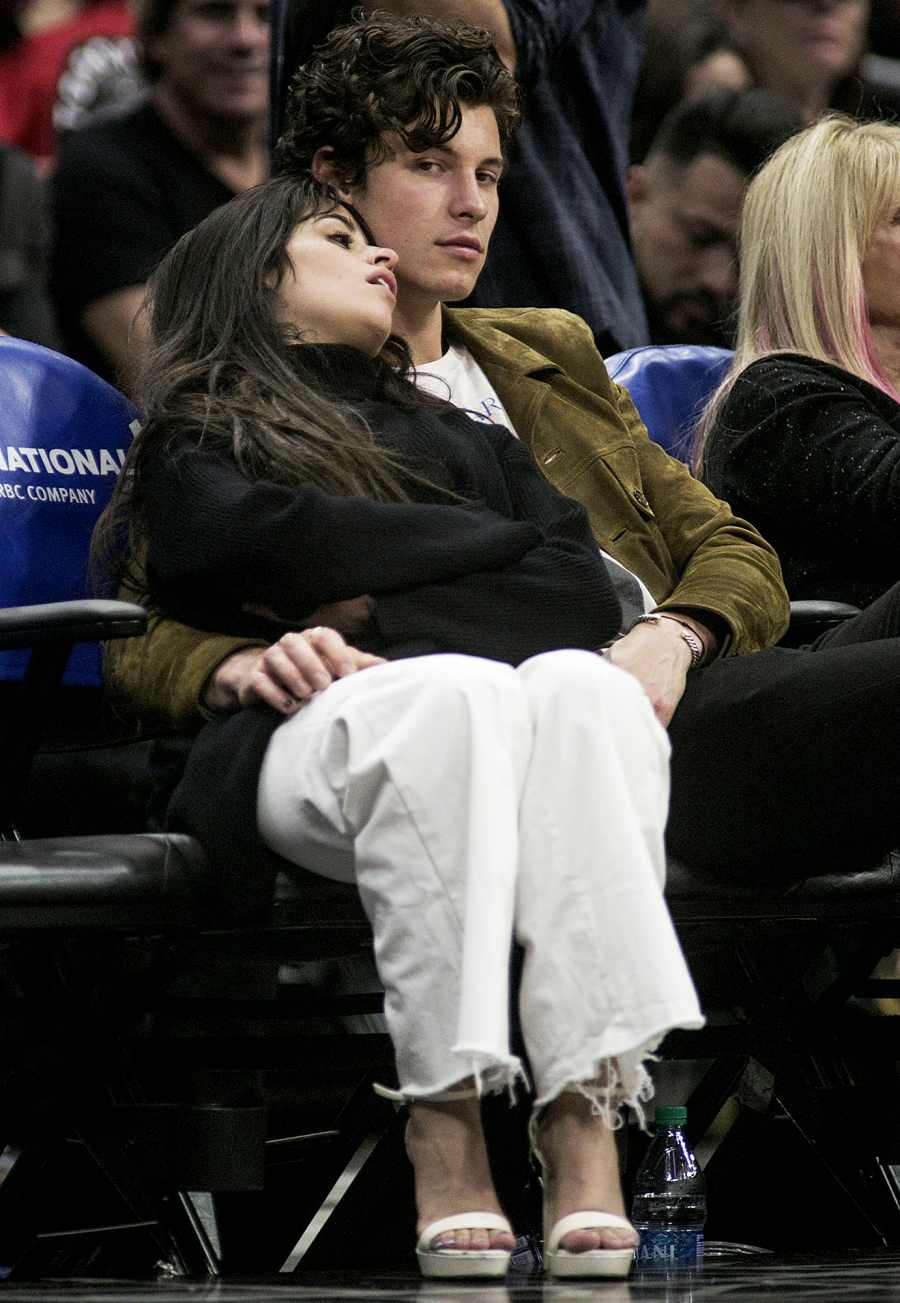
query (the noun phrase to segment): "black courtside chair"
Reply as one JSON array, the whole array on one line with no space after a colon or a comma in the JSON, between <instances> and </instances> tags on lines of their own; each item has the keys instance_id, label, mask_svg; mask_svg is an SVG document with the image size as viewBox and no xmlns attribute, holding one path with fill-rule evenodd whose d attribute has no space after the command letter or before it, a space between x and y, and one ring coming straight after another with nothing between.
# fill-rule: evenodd
<instances>
[{"instance_id":1,"label":"black courtside chair","mask_svg":"<svg viewBox=\"0 0 900 1303\"><path fill-rule=\"evenodd\" d=\"M199 848L189 837L141 832L155 739L133 738L103 709L98 641L142 633L145 613L127 603L85 600L89 536L127 449L136 414L121 394L73 360L20 340L0 342L0 399L5 447L0 458L0 504L5 524L0 592L0 973L5 996L0 1036L0 1277L113 1269L137 1263L142 1273L217 1275L233 1260L253 1270L312 1260L337 1232L336 1196L321 1210L324 1196L345 1189L395 1123L392 1109L369 1091L372 1076L389 1074L390 1046L377 1017L381 996L367 987L368 930L352 890L341 893L316 879L301 887L284 878L274 907L265 901L256 917L236 923L222 907ZM287 1202L263 1260L247 1246L261 1234L241 1216L220 1229L217 1205L264 1192L274 1170ZM65 1198L87 1189L94 1198ZM346 977L361 968L363 983Z\"/></svg>"}]
</instances>

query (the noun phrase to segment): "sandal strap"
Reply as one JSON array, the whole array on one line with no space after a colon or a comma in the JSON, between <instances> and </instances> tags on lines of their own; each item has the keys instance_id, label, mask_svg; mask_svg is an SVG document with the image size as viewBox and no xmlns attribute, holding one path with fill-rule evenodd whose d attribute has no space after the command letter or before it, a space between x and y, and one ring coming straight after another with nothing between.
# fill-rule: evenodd
<instances>
[{"instance_id":1,"label":"sandal strap","mask_svg":"<svg viewBox=\"0 0 900 1303\"><path fill-rule=\"evenodd\" d=\"M632 1224L624 1217L611 1213L595 1211L579 1211L565 1216L555 1223L545 1246L545 1252L554 1253L558 1250L561 1240L572 1231L589 1229L593 1230L614 1229L634 1231Z\"/></svg>"},{"instance_id":2,"label":"sandal strap","mask_svg":"<svg viewBox=\"0 0 900 1303\"><path fill-rule=\"evenodd\" d=\"M476 1087L452 1087L447 1090L425 1096L411 1096L399 1090L394 1090L377 1083L373 1083L372 1088L375 1094L383 1098L400 1103L439 1103L478 1098L480 1093Z\"/></svg>"},{"instance_id":3,"label":"sandal strap","mask_svg":"<svg viewBox=\"0 0 900 1303\"><path fill-rule=\"evenodd\" d=\"M398 1103L405 1103L408 1097L401 1091L391 1089L379 1083L373 1081L372 1086L373 1092L380 1097Z\"/></svg>"},{"instance_id":4,"label":"sandal strap","mask_svg":"<svg viewBox=\"0 0 900 1303\"><path fill-rule=\"evenodd\" d=\"M474 1211L450 1216L436 1220L425 1227L418 1240L417 1251L421 1253L427 1251L438 1236L447 1231L462 1229L486 1229L512 1233L510 1223L505 1217L492 1212Z\"/></svg>"}]
</instances>

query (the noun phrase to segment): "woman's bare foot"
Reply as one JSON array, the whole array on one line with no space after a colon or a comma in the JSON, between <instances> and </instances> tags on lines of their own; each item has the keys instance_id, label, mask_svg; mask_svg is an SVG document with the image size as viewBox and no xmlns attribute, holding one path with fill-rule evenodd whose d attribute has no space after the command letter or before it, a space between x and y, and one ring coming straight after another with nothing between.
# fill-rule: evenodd
<instances>
[{"instance_id":1,"label":"woman's bare foot","mask_svg":"<svg viewBox=\"0 0 900 1303\"><path fill-rule=\"evenodd\" d=\"M469 1098L439 1103L416 1102L410 1105L406 1139L407 1152L414 1166L418 1235L431 1223L441 1218L474 1211L502 1214L492 1181L483 1134L479 1099ZM444 1232L434 1241L433 1248L512 1251L515 1237L509 1233L476 1226L471 1228Z\"/></svg>"},{"instance_id":2,"label":"woman's bare foot","mask_svg":"<svg viewBox=\"0 0 900 1303\"><path fill-rule=\"evenodd\" d=\"M599 1211L625 1216L616 1145L613 1133L601 1119L592 1113L590 1101L584 1096L574 1093L564 1093L548 1106L541 1124L539 1143L546 1165L544 1178L548 1225L552 1226L562 1218L576 1211ZM626 1249L635 1247L639 1238L636 1231L604 1228L573 1231L563 1237L560 1247L574 1253L600 1249Z\"/></svg>"}]
</instances>

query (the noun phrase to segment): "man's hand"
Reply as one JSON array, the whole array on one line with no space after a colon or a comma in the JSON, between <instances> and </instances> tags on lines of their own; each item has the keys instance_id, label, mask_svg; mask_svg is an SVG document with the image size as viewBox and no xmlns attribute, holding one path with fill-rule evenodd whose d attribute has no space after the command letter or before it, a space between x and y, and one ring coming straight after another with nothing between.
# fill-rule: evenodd
<instances>
[{"instance_id":1,"label":"man's hand","mask_svg":"<svg viewBox=\"0 0 900 1303\"><path fill-rule=\"evenodd\" d=\"M607 653L609 660L638 679L648 696L658 719L664 727L668 727L685 689L687 673L691 665L691 652L678 630L678 625L672 620L663 619L653 624L638 624L625 636L612 644Z\"/></svg>"},{"instance_id":2,"label":"man's hand","mask_svg":"<svg viewBox=\"0 0 900 1303\"><path fill-rule=\"evenodd\" d=\"M285 715L292 714L315 693L324 689L332 682L361 670L384 663L384 659L348 645L336 629L319 626L299 633L288 633L268 648L246 648L227 657L211 675L203 695L203 705L215 712L228 712L260 702L266 703Z\"/></svg>"},{"instance_id":3,"label":"man's hand","mask_svg":"<svg viewBox=\"0 0 900 1303\"><path fill-rule=\"evenodd\" d=\"M323 626L336 630L345 637L358 635L366 626L374 613L376 605L374 598L366 593L356 598L337 601L320 605L302 624L305 629ZM290 618L267 607L249 603L245 603L242 610L281 623Z\"/></svg>"}]
</instances>

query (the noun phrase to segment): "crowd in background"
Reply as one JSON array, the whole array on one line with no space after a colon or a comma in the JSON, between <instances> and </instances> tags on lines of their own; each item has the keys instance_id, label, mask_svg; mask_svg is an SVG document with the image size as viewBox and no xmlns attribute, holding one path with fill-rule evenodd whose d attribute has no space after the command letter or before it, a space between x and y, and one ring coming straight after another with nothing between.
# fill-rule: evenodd
<instances>
[{"instance_id":1,"label":"crowd in background","mask_svg":"<svg viewBox=\"0 0 900 1303\"><path fill-rule=\"evenodd\" d=\"M505 6L527 116L503 183L502 213L474 305L565 307L586 318L604 355L645 342L731 343L737 288L736 231L747 182L781 141L831 107L862 118L897 118L900 105L900 5L894 0L622 0L601 0L572 8ZM66 351L127 389L129 352L141 343L140 304L146 277L173 242L219 203L263 179L268 167L269 0L84 0L5 0L0 42L0 329ZM300 1L288 7L285 66L295 66L351 8ZM427 2L398 9L430 11Z\"/></svg>"}]
</instances>

